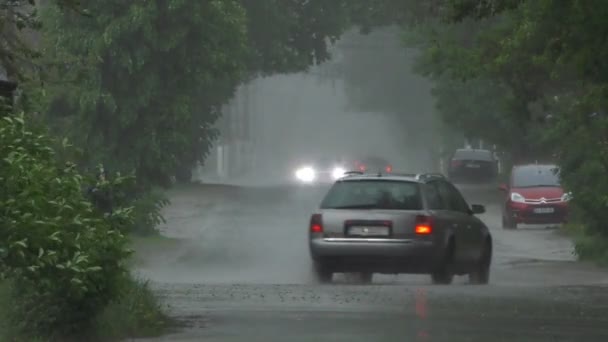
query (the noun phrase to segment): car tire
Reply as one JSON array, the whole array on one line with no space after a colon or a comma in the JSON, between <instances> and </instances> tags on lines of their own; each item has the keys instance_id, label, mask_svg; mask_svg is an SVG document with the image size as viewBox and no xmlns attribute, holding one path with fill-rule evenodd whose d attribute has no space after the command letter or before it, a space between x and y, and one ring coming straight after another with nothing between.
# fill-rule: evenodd
<instances>
[{"instance_id":1,"label":"car tire","mask_svg":"<svg viewBox=\"0 0 608 342\"><path fill-rule=\"evenodd\" d=\"M318 261L313 263L313 272L315 279L316 283L320 284L324 284L331 283L331 282L333 278L333 271L329 270L327 266Z\"/></svg>"},{"instance_id":2,"label":"car tire","mask_svg":"<svg viewBox=\"0 0 608 342\"><path fill-rule=\"evenodd\" d=\"M451 239L446 250L445 255L442 261L439 265L437 269L431 274L432 283L436 285L449 285L453 282L454 275L452 271L452 267L454 252L454 243Z\"/></svg>"},{"instance_id":3,"label":"car tire","mask_svg":"<svg viewBox=\"0 0 608 342\"><path fill-rule=\"evenodd\" d=\"M517 223L513 222L513 220L508 218L504 216L502 218L502 225L503 229L517 229Z\"/></svg>"},{"instance_id":4,"label":"car tire","mask_svg":"<svg viewBox=\"0 0 608 342\"><path fill-rule=\"evenodd\" d=\"M475 269L469 273L469 283L476 285L485 285L489 283L490 273L490 269L492 257L492 247L491 240L488 238L484 244L482 251L482 254L477 264L476 262Z\"/></svg>"},{"instance_id":5,"label":"car tire","mask_svg":"<svg viewBox=\"0 0 608 342\"><path fill-rule=\"evenodd\" d=\"M362 272L360 275L360 279L362 284L371 284L373 280L373 273L369 272Z\"/></svg>"}]
</instances>

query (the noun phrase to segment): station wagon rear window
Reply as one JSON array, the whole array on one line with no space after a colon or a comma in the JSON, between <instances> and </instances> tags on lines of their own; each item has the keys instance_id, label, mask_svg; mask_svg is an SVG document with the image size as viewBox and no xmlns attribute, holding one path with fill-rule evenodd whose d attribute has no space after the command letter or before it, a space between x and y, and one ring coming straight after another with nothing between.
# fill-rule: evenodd
<instances>
[{"instance_id":1,"label":"station wagon rear window","mask_svg":"<svg viewBox=\"0 0 608 342\"><path fill-rule=\"evenodd\" d=\"M487 150L476 150L462 149L456 151L454 155L453 159L458 160L473 160L492 161L493 159L492 152Z\"/></svg>"},{"instance_id":2,"label":"station wagon rear window","mask_svg":"<svg viewBox=\"0 0 608 342\"><path fill-rule=\"evenodd\" d=\"M395 210L422 210L422 203L419 184L414 182L385 180L351 180L336 183L330 190L322 202L321 209L372 209Z\"/></svg>"}]
</instances>

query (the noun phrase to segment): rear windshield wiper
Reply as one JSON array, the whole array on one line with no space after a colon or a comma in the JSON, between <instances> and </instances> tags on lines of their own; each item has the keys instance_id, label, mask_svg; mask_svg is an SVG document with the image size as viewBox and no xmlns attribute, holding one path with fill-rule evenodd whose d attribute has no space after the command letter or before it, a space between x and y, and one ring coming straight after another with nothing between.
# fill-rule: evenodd
<instances>
[{"instance_id":1,"label":"rear windshield wiper","mask_svg":"<svg viewBox=\"0 0 608 342\"><path fill-rule=\"evenodd\" d=\"M518 188L528 188L545 187L561 187L560 185L556 184L538 184L536 185L517 186L514 187Z\"/></svg>"}]
</instances>

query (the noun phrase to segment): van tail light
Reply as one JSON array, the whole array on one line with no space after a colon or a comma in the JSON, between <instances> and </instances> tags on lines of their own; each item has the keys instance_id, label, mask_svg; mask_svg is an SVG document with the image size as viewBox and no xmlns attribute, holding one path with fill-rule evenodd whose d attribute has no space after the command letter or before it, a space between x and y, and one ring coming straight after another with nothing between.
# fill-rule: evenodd
<instances>
[{"instance_id":1,"label":"van tail light","mask_svg":"<svg viewBox=\"0 0 608 342\"><path fill-rule=\"evenodd\" d=\"M432 234L433 230L433 220L431 216L422 215L418 215L417 217L416 215L415 228L415 234L420 235L428 235Z\"/></svg>"},{"instance_id":2,"label":"van tail light","mask_svg":"<svg viewBox=\"0 0 608 342\"><path fill-rule=\"evenodd\" d=\"M385 169L387 173L391 173L393 169L391 165L387 165Z\"/></svg>"},{"instance_id":3,"label":"van tail light","mask_svg":"<svg viewBox=\"0 0 608 342\"><path fill-rule=\"evenodd\" d=\"M361 172L365 172L366 170L366 166L362 164L359 165L359 169Z\"/></svg>"},{"instance_id":4,"label":"van tail light","mask_svg":"<svg viewBox=\"0 0 608 342\"><path fill-rule=\"evenodd\" d=\"M320 214L314 214L311 216L310 223L310 232L313 233L323 233L322 215Z\"/></svg>"}]
</instances>

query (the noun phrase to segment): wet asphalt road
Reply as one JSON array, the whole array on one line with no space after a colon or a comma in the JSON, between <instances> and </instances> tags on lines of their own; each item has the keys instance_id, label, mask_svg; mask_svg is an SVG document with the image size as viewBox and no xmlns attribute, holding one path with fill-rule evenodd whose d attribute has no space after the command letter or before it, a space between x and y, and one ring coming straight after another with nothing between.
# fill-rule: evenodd
<instances>
[{"instance_id":1,"label":"wet asphalt road","mask_svg":"<svg viewBox=\"0 0 608 342\"><path fill-rule=\"evenodd\" d=\"M169 336L145 341L543 341L608 341L608 272L574 260L571 243L554 229L529 227L514 231L503 231L500 226L499 192L493 187L463 186L462 190L470 203L487 205L487 213L480 216L492 231L495 247L490 286L466 285L466 277L457 278L452 286L431 286L428 276L375 276L373 285L355 285L338 276L335 284L320 286L312 283L306 238L308 218L325 192L325 188L305 188L281 186L258 188L211 186L193 186L174 190L171 195L173 203L166 213L168 221L163 234L180 239L179 243L143 255L147 262L139 267L141 274L150 279L167 304L170 313L183 325Z\"/></svg>"}]
</instances>

